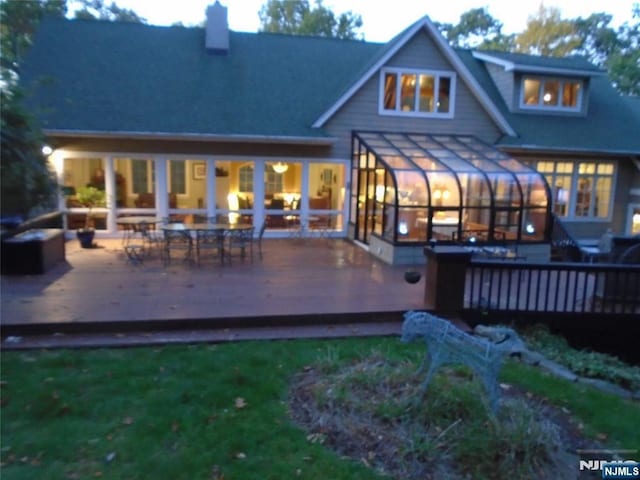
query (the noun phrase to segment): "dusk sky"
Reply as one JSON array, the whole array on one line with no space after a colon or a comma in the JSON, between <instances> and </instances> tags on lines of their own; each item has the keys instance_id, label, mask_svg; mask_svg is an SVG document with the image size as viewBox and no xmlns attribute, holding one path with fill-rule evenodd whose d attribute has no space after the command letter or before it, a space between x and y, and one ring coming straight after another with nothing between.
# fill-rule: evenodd
<instances>
[{"instance_id":1,"label":"dusk sky","mask_svg":"<svg viewBox=\"0 0 640 480\"><path fill-rule=\"evenodd\" d=\"M349 10L362 16L364 37L369 41L387 41L412 23L425 15L437 22L457 23L461 14L473 8L487 7L490 14L504 24L503 33L512 33L524 30L528 16L536 12L542 0L458 0L440 1L418 0L395 0L391 2L364 0L324 0L322 4L338 14ZM132 9L151 24L164 25L180 22L186 25L196 25L204 20L207 5L214 3L214 0L115 0L119 6ZM586 17L593 13L607 12L613 15L613 24L617 26L631 20L632 6L639 0L613 0L605 2L601 0L545 0L543 5L559 7L563 18ZM228 7L228 15L230 28L235 31L256 32L260 24L258 13L261 7L268 0L221 0L222 4Z\"/></svg>"}]
</instances>

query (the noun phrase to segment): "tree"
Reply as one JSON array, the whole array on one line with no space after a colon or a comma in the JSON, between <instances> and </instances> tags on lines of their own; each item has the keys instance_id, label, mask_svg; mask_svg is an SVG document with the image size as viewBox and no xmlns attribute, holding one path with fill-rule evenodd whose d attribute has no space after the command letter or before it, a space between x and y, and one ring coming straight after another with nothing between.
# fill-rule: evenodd
<instances>
[{"instance_id":1,"label":"tree","mask_svg":"<svg viewBox=\"0 0 640 480\"><path fill-rule=\"evenodd\" d=\"M625 22L618 30L617 36L618 42L617 48L608 58L605 63L608 68L609 75L617 89L623 93L636 96L640 95L640 4L635 4L633 10L633 15L634 23Z\"/></svg>"},{"instance_id":2,"label":"tree","mask_svg":"<svg viewBox=\"0 0 640 480\"><path fill-rule=\"evenodd\" d=\"M6 81L11 77L12 73L16 73L19 63L30 44L31 38L43 16L48 15L60 17L64 17L67 11L66 0L13 1L9 0L1 0L0 5L0 47L2 51L2 78Z\"/></svg>"},{"instance_id":3,"label":"tree","mask_svg":"<svg viewBox=\"0 0 640 480\"><path fill-rule=\"evenodd\" d=\"M55 196L57 189L55 176L50 169L41 149L43 144L43 136L39 128L27 113L22 104L24 96L19 89L15 88L11 91L4 89L0 91L2 109L0 109L1 123L0 135L1 139L0 176L1 187L0 192L1 203L0 208L2 215L19 215L26 218L41 211L52 210L55 206Z\"/></svg>"},{"instance_id":4,"label":"tree","mask_svg":"<svg viewBox=\"0 0 640 480\"><path fill-rule=\"evenodd\" d=\"M486 8L476 8L463 13L460 18L460 22L456 25L441 23L436 23L436 25L453 46L461 48L471 48L483 50L510 50L513 46L513 36L503 34L502 31L503 24L491 16L488 12Z\"/></svg>"},{"instance_id":5,"label":"tree","mask_svg":"<svg viewBox=\"0 0 640 480\"><path fill-rule=\"evenodd\" d=\"M261 24L260 31L267 32L300 35L309 35L347 39L354 39L358 37L358 29L362 27L362 21L361 16L348 12L343 13L338 17L329 9L322 5L322 0L316 0L314 9L307 0L269 0L261 8L259 13Z\"/></svg>"},{"instance_id":6,"label":"tree","mask_svg":"<svg viewBox=\"0 0 640 480\"><path fill-rule=\"evenodd\" d=\"M545 7L542 3L536 14L529 16L526 29L516 36L516 51L523 53L546 56L563 57L570 54L581 45L581 41L576 32L576 25L570 20L562 19L559 8L553 7Z\"/></svg>"},{"instance_id":7,"label":"tree","mask_svg":"<svg viewBox=\"0 0 640 480\"><path fill-rule=\"evenodd\" d=\"M95 19L120 22L146 23L146 19L140 16L132 10L119 7L114 1L107 5L104 0L72 0L82 4L82 8L76 11L74 15L76 19Z\"/></svg>"},{"instance_id":8,"label":"tree","mask_svg":"<svg viewBox=\"0 0 640 480\"><path fill-rule=\"evenodd\" d=\"M606 62L608 57L619 48L619 41L616 31L609 25L612 19L611 15L603 13L595 13L584 19L580 17L574 20L576 34L582 43L575 49L574 53L581 55L587 58L593 63L602 67Z\"/></svg>"}]
</instances>

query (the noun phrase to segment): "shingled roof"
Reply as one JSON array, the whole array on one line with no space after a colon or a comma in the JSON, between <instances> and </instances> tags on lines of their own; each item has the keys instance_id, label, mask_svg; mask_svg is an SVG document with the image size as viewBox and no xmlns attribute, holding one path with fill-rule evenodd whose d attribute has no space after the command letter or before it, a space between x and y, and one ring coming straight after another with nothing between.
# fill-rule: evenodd
<instances>
[{"instance_id":1,"label":"shingled roof","mask_svg":"<svg viewBox=\"0 0 640 480\"><path fill-rule=\"evenodd\" d=\"M205 32L203 28L167 27L87 20L46 19L41 24L22 69L21 80L33 94L33 105L47 133L82 133L102 135L124 135L257 137L324 141L327 137L322 128L314 128L313 124L323 115L371 69L413 26L386 44L359 41L262 33L230 32L230 52L226 55L213 54L205 49ZM498 144L507 147L543 150L640 153L637 110L614 90L599 69L579 58L552 59L491 51L494 59L516 65L560 70L574 69L592 77L587 117L546 114L511 113L488 73L483 60L467 50L454 50L487 97L489 103L518 135L504 136Z\"/></svg>"},{"instance_id":2,"label":"shingled roof","mask_svg":"<svg viewBox=\"0 0 640 480\"><path fill-rule=\"evenodd\" d=\"M42 22L22 71L22 80L34 94L35 105L41 106L40 116L44 128L59 131L107 132L111 133L148 132L167 134L274 136L287 137L315 137L324 135L322 130L311 128L312 123L354 79L354 75L382 48L382 44L312 37L230 32L230 51L228 55L212 54L205 49L204 28L166 27L85 20L65 20L51 19Z\"/></svg>"}]
</instances>

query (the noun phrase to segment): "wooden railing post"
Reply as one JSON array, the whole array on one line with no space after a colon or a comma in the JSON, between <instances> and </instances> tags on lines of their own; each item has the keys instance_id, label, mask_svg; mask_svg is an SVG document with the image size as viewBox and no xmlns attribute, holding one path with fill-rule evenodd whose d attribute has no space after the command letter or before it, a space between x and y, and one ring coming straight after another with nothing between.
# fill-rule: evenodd
<instances>
[{"instance_id":1,"label":"wooden railing post","mask_svg":"<svg viewBox=\"0 0 640 480\"><path fill-rule=\"evenodd\" d=\"M425 292L424 300L426 309L439 312L458 312L463 309L466 270L471 258L472 253L459 246L432 246L423 248L426 259Z\"/></svg>"}]
</instances>

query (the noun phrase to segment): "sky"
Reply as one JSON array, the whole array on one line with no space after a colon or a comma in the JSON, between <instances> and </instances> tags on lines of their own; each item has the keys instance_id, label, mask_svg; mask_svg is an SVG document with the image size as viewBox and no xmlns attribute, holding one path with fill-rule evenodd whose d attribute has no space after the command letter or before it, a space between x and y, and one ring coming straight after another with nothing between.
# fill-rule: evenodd
<instances>
[{"instance_id":1,"label":"sky","mask_svg":"<svg viewBox=\"0 0 640 480\"><path fill-rule=\"evenodd\" d=\"M385 42L425 15L435 22L458 23L461 14L471 9L487 7L489 14L503 23L503 33L509 34L523 31L526 26L527 18L536 12L540 4L541 0L378 0L323 0L323 5L331 9L336 15L348 11L361 15L363 22L362 32L366 41ZM196 25L204 20L207 5L212 4L216 0L114 0L118 6L132 9L151 24L158 25L169 25L176 22L181 22L186 25ZM563 18L587 17L591 14L604 12L613 15L612 26L617 26L632 19L632 6L637 0L544 0L544 6L558 7ZM231 30L245 32L257 32L260 24L258 13L261 7L268 0L221 0L222 4L228 8L228 21ZM315 0L311 0L311 5L315 4Z\"/></svg>"}]
</instances>

